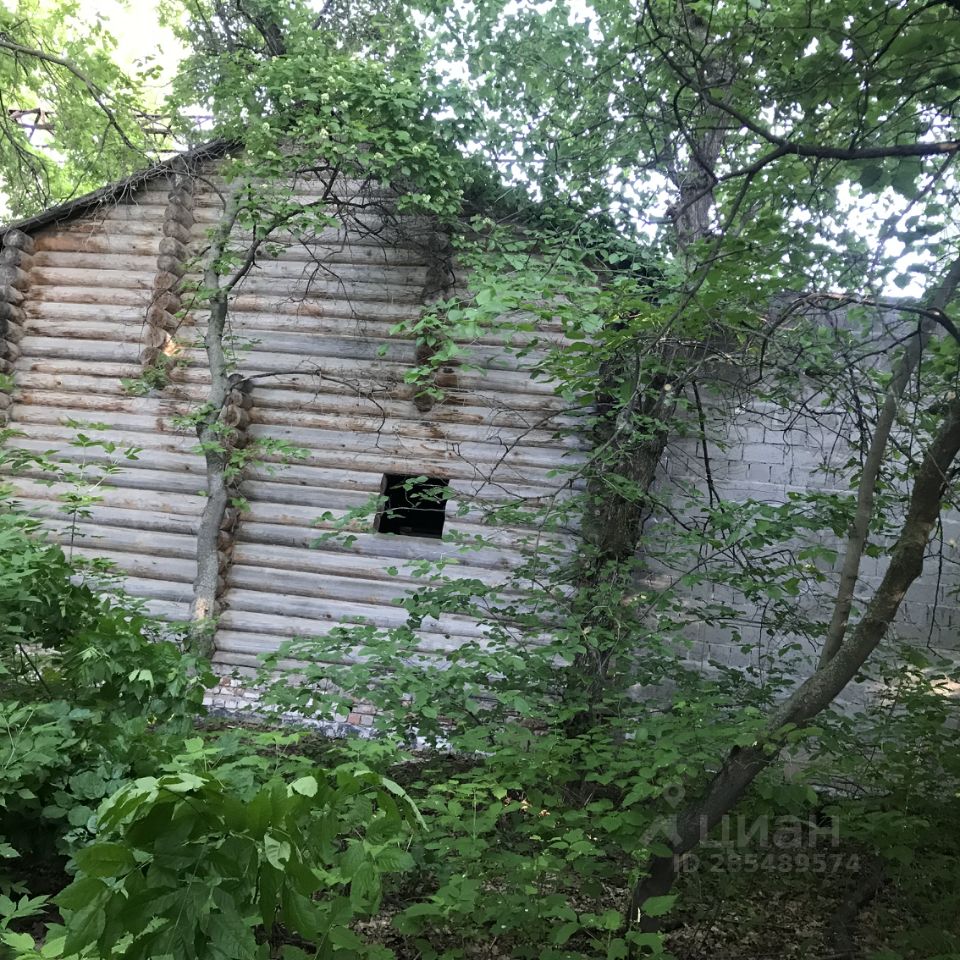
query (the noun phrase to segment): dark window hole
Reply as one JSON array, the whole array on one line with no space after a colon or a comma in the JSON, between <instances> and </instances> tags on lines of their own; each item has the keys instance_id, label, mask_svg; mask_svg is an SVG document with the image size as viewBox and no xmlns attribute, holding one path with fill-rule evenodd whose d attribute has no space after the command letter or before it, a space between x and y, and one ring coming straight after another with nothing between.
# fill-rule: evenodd
<instances>
[{"instance_id":1,"label":"dark window hole","mask_svg":"<svg viewBox=\"0 0 960 960\"><path fill-rule=\"evenodd\" d=\"M448 485L448 480L415 475L403 475L385 474L381 487L381 495L386 498L375 521L376 532L416 537L441 538L444 524Z\"/></svg>"}]
</instances>

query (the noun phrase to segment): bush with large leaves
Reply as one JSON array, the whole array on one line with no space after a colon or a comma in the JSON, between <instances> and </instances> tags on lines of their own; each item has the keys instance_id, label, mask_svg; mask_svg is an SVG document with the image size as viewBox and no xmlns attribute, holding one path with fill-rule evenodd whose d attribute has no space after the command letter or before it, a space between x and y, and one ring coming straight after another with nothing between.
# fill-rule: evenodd
<instances>
[{"instance_id":1,"label":"bush with large leaves","mask_svg":"<svg viewBox=\"0 0 960 960\"><path fill-rule=\"evenodd\" d=\"M129 778L149 774L200 716L208 671L201 662L184 653L176 637L130 602L95 588L99 585L38 530L37 523L7 505L0 519L0 732L8 746L0 790L0 805L3 809L3 839L23 855L47 857L54 852L67 854L89 837L97 804Z\"/></svg>"}]
</instances>

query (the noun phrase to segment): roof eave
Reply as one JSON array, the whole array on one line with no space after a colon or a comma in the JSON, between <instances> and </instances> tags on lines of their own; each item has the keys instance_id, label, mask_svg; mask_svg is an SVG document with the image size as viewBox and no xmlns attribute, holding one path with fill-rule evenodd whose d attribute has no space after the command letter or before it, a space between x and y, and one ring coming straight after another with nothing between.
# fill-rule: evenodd
<instances>
[{"instance_id":1,"label":"roof eave","mask_svg":"<svg viewBox=\"0 0 960 960\"><path fill-rule=\"evenodd\" d=\"M75 199L50 207L38 214L0 226L0 243L9 232L16 230L28 234L40 229L68 221L106 203L120 202L150 181L180 170L188 170L203 162L220 158L230 151L234 144L228 140L219 139L174 156Z\"/></svg>"}]
</instances>

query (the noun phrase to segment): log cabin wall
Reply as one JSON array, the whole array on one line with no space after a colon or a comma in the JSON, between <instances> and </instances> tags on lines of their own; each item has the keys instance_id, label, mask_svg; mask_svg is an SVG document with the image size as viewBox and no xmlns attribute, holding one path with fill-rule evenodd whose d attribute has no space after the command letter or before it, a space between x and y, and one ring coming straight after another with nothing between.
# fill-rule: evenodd
<instances>
[{"instance_id":1,"label":"log cabin wall","mask_svg":"<svg viewBox=\"0 0 960 960\"><path fill-rule=\"evenodd\" d=\"M36 471L16 483L20 501L56 531L72 554L114 560L131 594L147 599L150 611L169 619L183 619L188 613L195 568L195 530L202 503L203 464L189 435L172 427L172 417L183 412L181 403L161 393L140 397L131 395L123 384L142 375L141 355L153 336L149 323L168 198L175 184L166 176L119 203L108 203L74 220L37 230L23 303L23 337L13 371L14 391L9 424L23 433L16 445L36 453L49 452L83 474L103 498L86 516L71 517L58 497L72 487L72 483L43 484L44 474ZM118 451L77 445L80 434L99 444L119 444ZM119 450L137 448L136 459L127 460ZM105 475L103 467L119 467L118 472Z\"/></svg>"},{"instance_id":2,"label":"log cabin wall","mask_svg":"<svg viewBox=\"0 0 960 960\"><path fill-rule=\"evenodd\" d=\"M294 636L317 636L360 617L378 626L398 625L405 615L393 602L417 583L405 562L454 558L462 576L495 582L517 564L531 531L480 526L481 503L514 497L551 498L564 483L551 472L577 460L576 444L556 437L561 401L525 368L537 354L520 361L495 333L471 342L471 367L444 366L436 377L444 399L426 404L404 377L417 363L417 344L391 330L401 320L416 318L445 284L461 281L451 263L438 273L436 237L425 237L423 225L398 230L370 214L307 238L278 234L274 248L242 282L231 304L229 336L244 387L231 401L246 443L277 437L304 449L307 456L285 465L268 461L245 468L237 492L248 504L243 511L230 510L222 531L220 612L214 659L223 671L253 667L259 654ZM207 238L222 209L223 182L209 169L202 178L170 172L151 179L122 199L32 232L34 255L23 277L23 334L13 370L12 423L26 435L17 444L35 452L49 451L85 468L120 458L99 446L75 446L77 433L139 452L105 480L99 501L84 516L69 518L57 498L65 485L44 486L36 474L17 481L20 501L49 525L78 556L103 556L117 564L128 590L162 618L187 619L196 569L196 529L203 504L204 464L191 429L175 422L204 403L210 383L201 338L205 316L189 300ZM445 530L487 536L497 545L468 552L441 540L360 531L351 545L316 543L322 515L339 516L381 494L385 475L424 475L450 483ZM478 634L478 626L465 616L424 622L422 650L436 653ZM151 368L164 370L168 380L141 396L131 395L130 383ZM303 202L316 202L325 186L315 181L295 187Z\"/></svg>"}]
</instances>

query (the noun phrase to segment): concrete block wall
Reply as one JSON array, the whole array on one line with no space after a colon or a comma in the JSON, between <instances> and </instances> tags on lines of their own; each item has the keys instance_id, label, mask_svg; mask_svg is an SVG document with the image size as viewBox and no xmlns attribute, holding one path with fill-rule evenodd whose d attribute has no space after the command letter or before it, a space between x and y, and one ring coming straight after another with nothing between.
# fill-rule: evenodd
<instances>
[{"instance_id":1,"label":"concrete block wall","mask_svg":"<svg viewBox=\"0 0 960 960\"><path fill-rule=\"evenodd\" d=\"M856 426L833 414L785 424L783 410L771 404L738 405L727 396L712 397L707 408L707 458L715 496L737 504L750 500L772 504L784 504L791 493L834 492L852 495L848 463L856 454L847 437L856 437ZM929 546L924 572L905 598L894 630L887 638L888 649L900 640L960 656L960 515L945 513L940 530ZM804 651L797 656L797 670L810 663L818 650L808 639L772 627L763 609L748 603L725 584L694 586L692 600L726 602L743 610L743 617L725 622L697 620L683 631L690 641L689 658L707 668L710 662L763 672L763 655L799 641ZM685 492L694 488L703 504L709 503L704 444L697 427L670 443L662 467L657 493L692 518L698 511ZM825 584L807 584L795 602L796 608L822 621L829 618L836 577L832 569ZM887 557L863 558L856 595L861 609L880 582L887 564ZM828 533L822 542L843 552L844 544ZM655 538L660 525L654 516L646 529ZM888 518L894 527L903 517L892 515ZM662 524L664 535L671 525L668 520ZM855 691L850 699L859 699L862 691Z\"/></svg>"}]
</instances>

